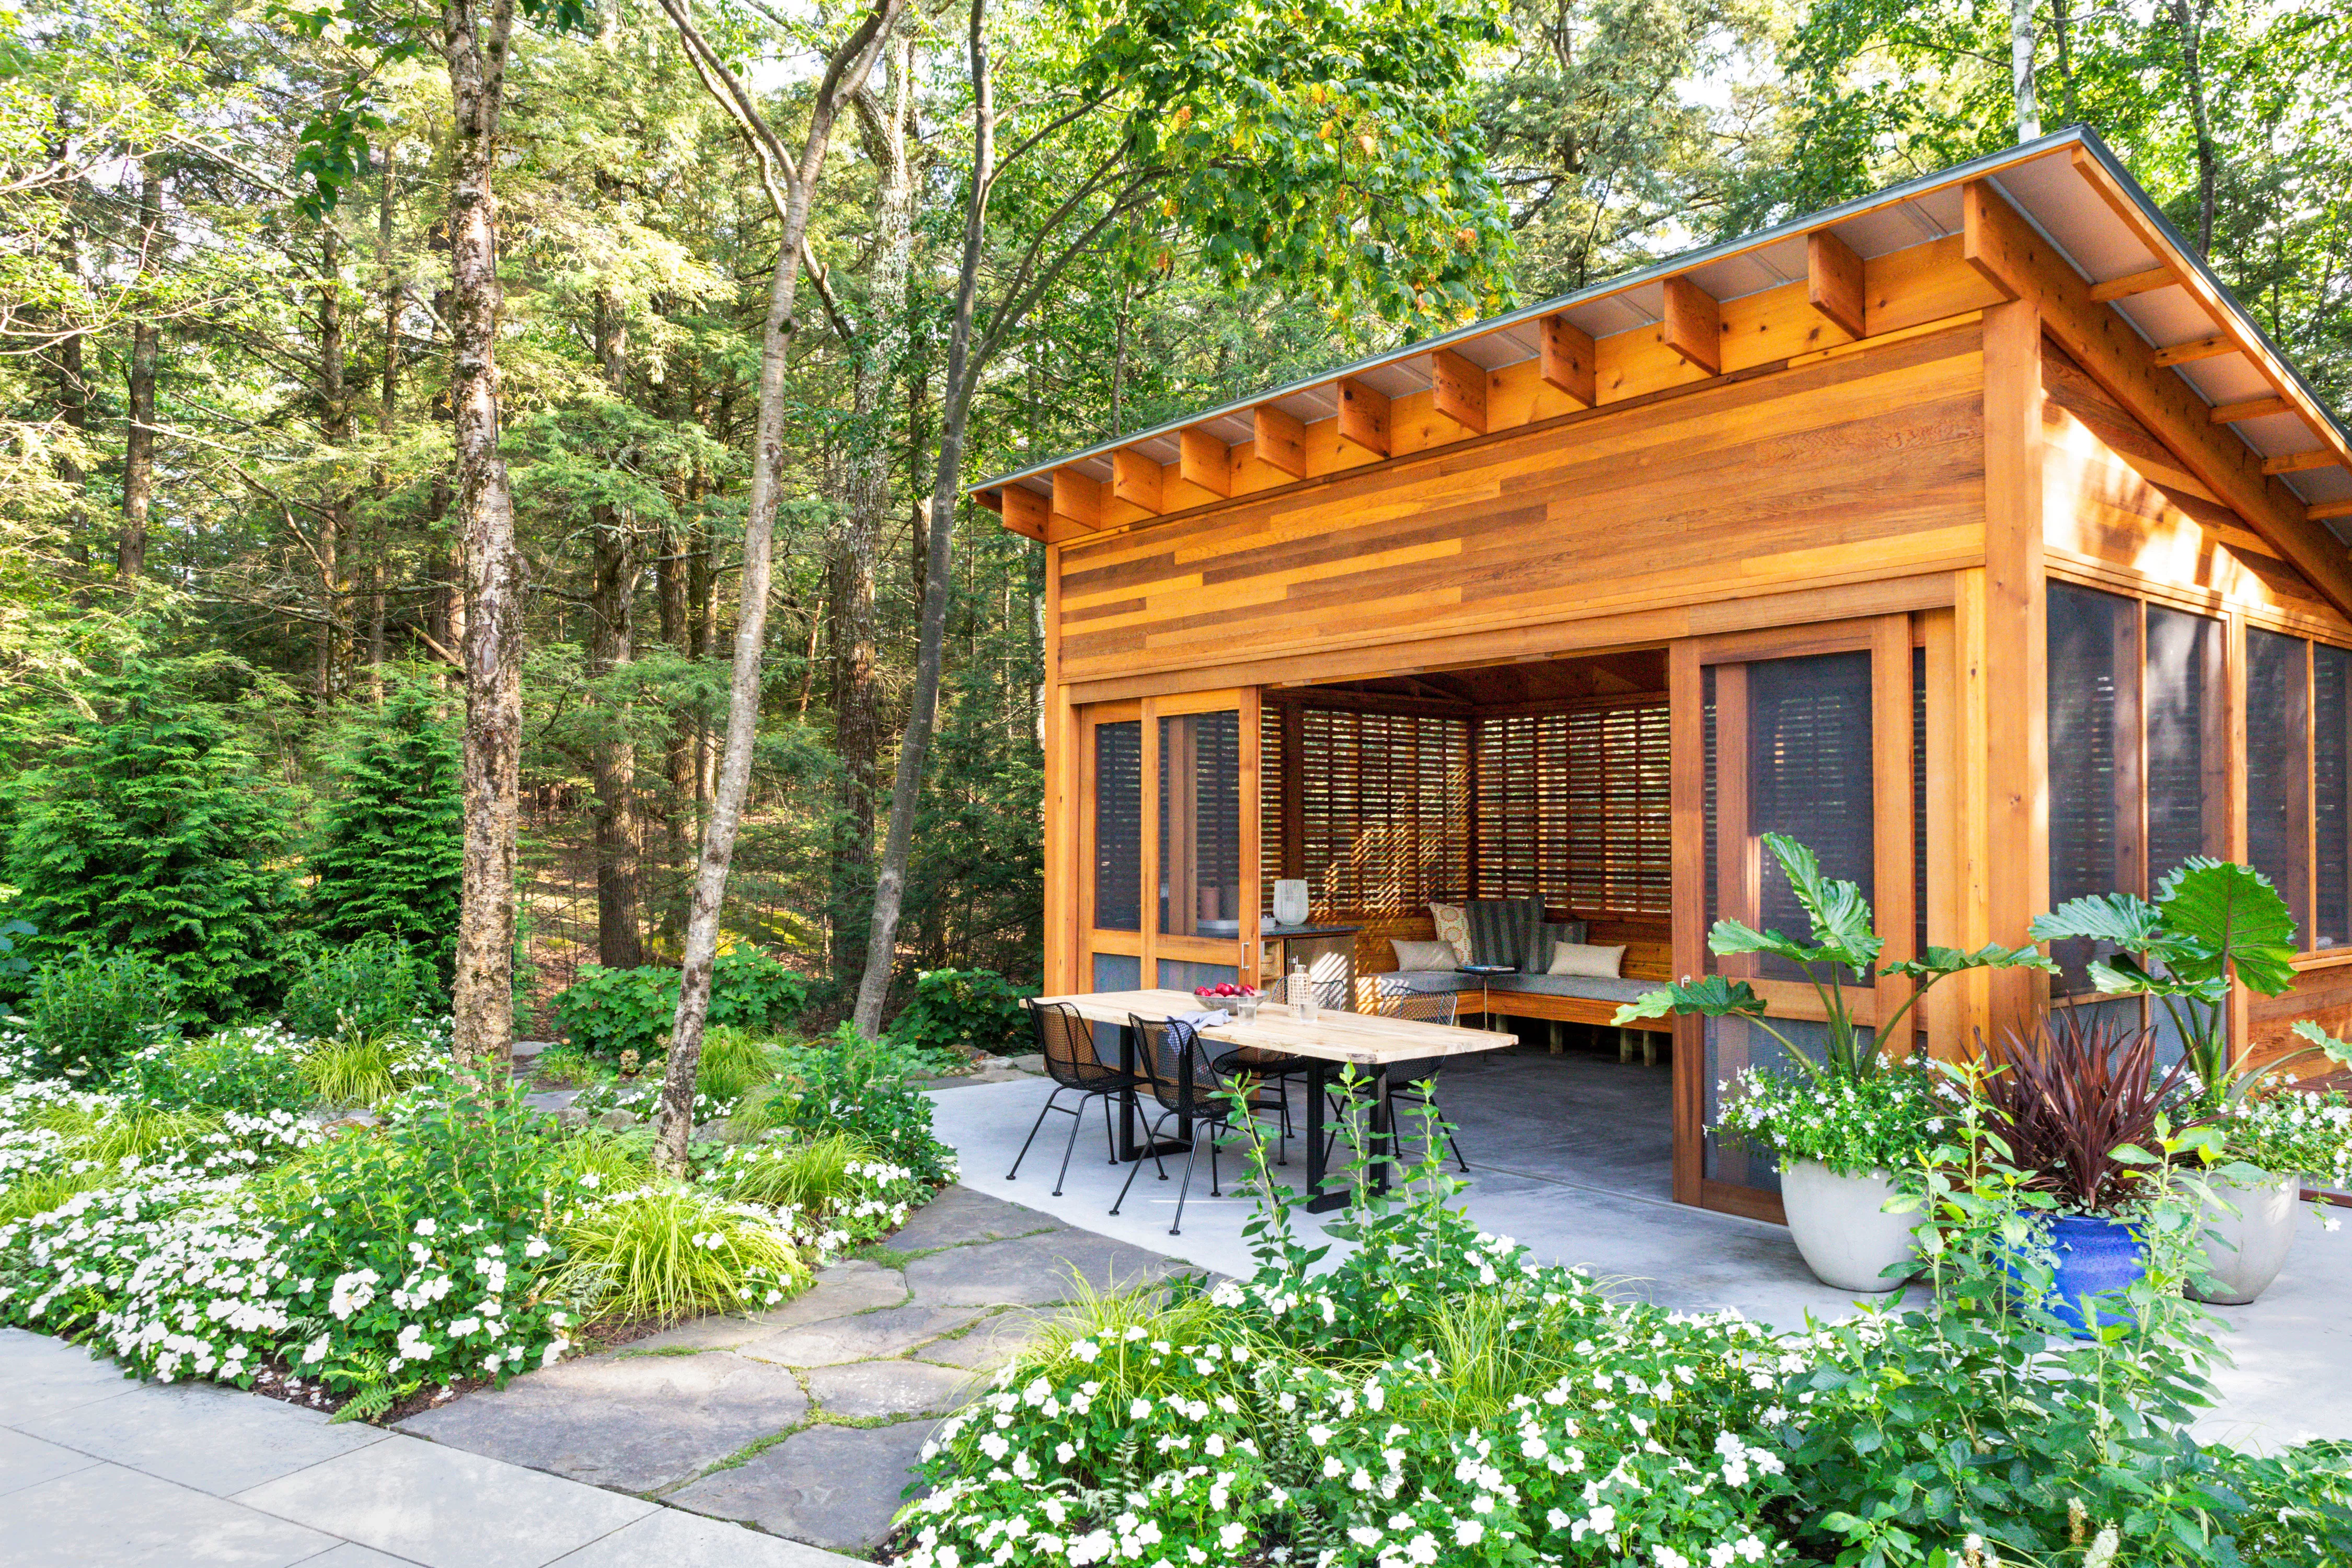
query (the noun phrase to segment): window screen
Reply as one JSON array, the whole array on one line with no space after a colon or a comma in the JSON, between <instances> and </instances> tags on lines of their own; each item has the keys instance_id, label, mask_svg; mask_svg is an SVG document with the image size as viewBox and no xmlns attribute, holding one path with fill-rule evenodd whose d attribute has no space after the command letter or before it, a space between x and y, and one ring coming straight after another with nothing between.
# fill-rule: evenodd
<instances>
[{"instance_id":1,"label":"window screen","mask_svg":"<svg viewBox=\"0 0 2352 1568\"><path fill-rule=\"evenodd\" d=\"M2145 693L2147 818L2147 872L2149 889L2187 858L2226 853L2227 745L2223 720L2223 626L2219 620L2150 605L2146 611Z\"/></svg>"},{"instance_id":2,"label":"window screen","mask_svg":"<svg viewBox=\"0 0 2352 1568\"><path fill-rule=\"evenodd\" d=\"M2080 896L2143 889L2138 844L2137 732L2139 605L2132 600L2053 581L2048 590L2047 744L2050 791L2049 850L2050 899L2053 907ZM2100 952L2088 942L2053 942L2051 952L2063 972L2052 982L2054 993L2070 995L2090 989L2084 964Z\"/></svg>"},{"instance_id":3,"label":"window screen","mask_svg":"<svg viewBox=\"0 0 2352 1568\"><path fill-rule=\"evenodd\" d=\"M1871 655L1857 651L1748 664L1748 815L1751 839L1769 831L1788 835L1814 851L1826 876L1857 883L1866 899L1874 898ZM1776 858L1765 852L1759 858L1759 922L1794 936L1808 932L1810 924ZM1767 957L1759 961L1759 973L1802 978L1793 964Z\"/></svg>"},{"instance_id":4,"label":"window screen","mask_svg":"<svg viewBox=\"0 0 2352 1568\"><path fill-rule=\"evenodd\" d=\"M2352 652L2315 644L2313 650L2313 805L2315 846L2313 919L2309 944L2312 948L2334 948L2352 943Z\"/></svg>"},{"instance_id":5,"label":"window screen","mask_svg":"<svg viewBox=\"0 0 2352 1568\"><path fill-rule=\"evenodd\" d=\"M1227 710L1206 713L1160 718L1159 771L1160 931L1171 935L1231 936L1238 933L1240 908L1239 714Z\"/></svg>"},{"instance_id":6,"label":"window screen","mask_svg":"<svg viewBox=\"0 0 2352 1568\"><path fill-rule=\"evenodd\" d=\"M1140 931L1141 725L1139 721L1098 724L1095 730L1095 926L1101 930Z\"/></svg>"},{"instance_id":7,"label":"window screen","mask_svg":"<svg viewBox=\"0 0 2352 1568\"><path fill-rule=\"evenodd\" d=\"M1308 708L1297 713L1296 728L1300 754L1292 766L1299 790L1296 864L1309 885L1315 917L1409 910L1434 900L1456 900L1468 891L1470 723L1459 716ZM1283 863L1279 790L1264 788L1268 837L1262 856L1270 868ZM1281 776L1280 725L1270 722L1265 731L1275 746L1261 769L1261 779Z\"/></svg>"},{"instance_id":8,"label":"window screen","mask_svg":"<svg viewBox=\"0 0 2352 1568\"><path fill-rule=\"evenodd\" d=\"M2247 748L2246 791L2249 863L2271 880L2287 902L2300 928L2309 926L2311 913L2307 885L2308 778L2305 729L2307 709L2306 642L2251 627L2246 635Z\"/></svg>"}]
</instances>

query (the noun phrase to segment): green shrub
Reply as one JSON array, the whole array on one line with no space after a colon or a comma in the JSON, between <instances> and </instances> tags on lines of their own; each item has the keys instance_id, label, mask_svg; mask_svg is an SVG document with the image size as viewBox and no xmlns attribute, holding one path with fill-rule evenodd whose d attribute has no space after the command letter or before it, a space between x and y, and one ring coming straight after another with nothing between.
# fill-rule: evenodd
<instances>
[{"instance_id":1,"label":"green shrub","mask_svg":"<svg viewBox=\"0 0 2352 1568\"><path fill-rule=\"evenodd\" d=\"M180 689L185 672L161 660L92 678L83 689L91 712L63 707L43 763L11 782L16 808L5 879L19 890L8 912L38 927L26 942L35 958L53 961L77 950L142 955L169 968L178 980L180 1005L225 1020L267 1005L278 994L291 890L279 859L289 815L283 791L257 771L225 711Z\"/></svg>"},{"instance_id":2,"label":"green shrub","mask_svg":"<svg viewBox=\"0 0 2352 1568\"><path fill-rule=\"evenodd\" d=\"M396 938L374 934L342 945L314 950L302 957L283 1005L284 1022L299 1036L320 1040L381 1036L406 1028L419 1017L438 1011L441 1000L430 961Z\"/></svg>"},{"instance_id":3,"label":"green shrub","mask_svg":"<svg viewBox=\"0 0 2352 1568\"><path fill-rule=\"evenodd\" d=\"M805 1135L841 1131L858 1136L878 1158L908 1169L917 1180L934 1184L953 1178L954 1154L931 1133L931 1100L910 1082L930 1065L919 1052L899 1041L865 1038L845 1023L823 1042L783 1047L775 1053L776 1080L747 1098L733 1118L733 1131L746 1134L769 1127L785 1127Z\"/></svg>"},{"instance_id":4,"label":"green shrub","mask_svg":"<svg viewBox=\"0 0 2352 1568\"><path fill-rule=\"evenodd\" d=\"M891 1037L920 1048L971 1047L995 1055L1021 1055L1034 1048L1034 1032L1022 1000L1035 992L1016 987L993 972L944 969L923 972L918 978L915 997L890 1026Z\"/></svg>"},{"instance_id":5,"label":"green shrub","mask_svg":"<svg viewBox=\"0 0 2352 1568\"><path fill-rule=\"evenodd\" d=\"M313 1098L299 1043L274 1026L242 1026L207 1035L175 1039L141 1052L124 1074L140 1096L163 1106L182 1106L262 1114L273 1110L299 1110Z\"/></svg>"},{"instance_id":6,"label":"green shrub","mask_svg":"<svg viewBox=\"0 0 2352 1568\"><path fill-rule=\"evenodd\" d=\"M623 971L583 963L572 984L552 1004L557 1028L572 1045L608 1060L631 1048L648 1060L664 1050L678 1002L679 973L672 967L651 965ZM785 1026L805 1006L808 993L806 980L761 950L740 946L716 960L708 1024L712 1030L728 1027L767 1033Z\"/></svg>"},{"instance_id":7,"label":"green shrub","mask_svg":"<svg viewBox=\"0 0 2352 1568\"><path fill-rule=\"evenodd\" d=\"M42 1076L60 1076L89 1083L103 1081L143 1049L163 1042L173 1031L182 993L173 972L132 952L100 956L86 950L45 965L36 975L27 1006L27 1038L35 1071Z\"/></svg>"},{"instance_id":8,"label":"green shrub","mask_svg":"<svg viewBox=\"0 0 2352 1568\"><path fill-rule=\"evenodd\" d=\"M299 1069L320 1100L331 1107L375 1107L428 1079L441 1063L438 1053L412 1035L398 1032L315 1042L303 1053Z\"/></svg>"},{"instance_id":9,"label":"green shrub","mask_svg":"<svg viewBox=\"0 0 2352 1568\"><path fill-rule=\"evenodd\" d=\"M789 1236L777 1229L769 1215L690 1187L663 1183L585 1208L563 1231L569 1259L551 1287L558 1295L596 1316L617 1321L667 1320L755 1304L776 1304L805 1288L810 1277Z\"/></svg>"},{"instance_id":10,"label":"green shrub","mask_svg":"<svg viewBox=\"0 0 2352 1568\"><path fill-rule=\"evenodd\" d=\"M362 706L336 738L327 759L332 780L322 836L310 857L311 920L329 942L348 942L373 934L404 940L430 964L437 985L446 989L454 974L463 853L458 741L451 700L422 678L395 679L381 709Z\"/></svg>"},{"instance_id":11,"label":"green shrub","mask_svg":"<svg viewBox=\"0 0 2352 1568\"><path fill-rule=\"evenodd\" d=\"M718 1102L736 1102L754 1087L773 1078L775 1070L772 1051L766 1041L748 1029L730 1026L709 1028L697 1066L696 1092Z\"/></svg>"},{"instance_id":12,"label":"green shrub","mask_svg":"<svg viewBox=\"0 0 2352 1568\"><path fill-rule=\"evenodd\" d=\"M728 1193L737 1199L779 1208L818 1209L828 1207L855 1189L856 1178L851 1168L871 1158L871 1151L853 1134L835 1131L792 1142L765 1144L729 1160L724 1175Z\"/></svg>"},{"instance_id":13,"label":"green shrub","mask_svg":"<svg viewBox=\"0 0 2352 1568\"><path fill-rule=\"evenodd\" d=\"M604 1070L594 1057L580 1048L562 1042L545 1047L531 1062L533 1077L541 1086L583 1087L600 1080L605 1076Z\"/></svg>"}]
</instances>

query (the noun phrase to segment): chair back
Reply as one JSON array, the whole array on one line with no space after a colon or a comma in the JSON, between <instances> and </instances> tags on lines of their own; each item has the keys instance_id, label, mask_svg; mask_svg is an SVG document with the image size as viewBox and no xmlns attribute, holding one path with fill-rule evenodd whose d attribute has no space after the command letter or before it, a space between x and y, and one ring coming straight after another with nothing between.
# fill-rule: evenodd
<instances>
[{"instance_id":1,"label":"chair back","mask_svg":"<svg viewBox=\"0 0 2352 1568\"><path fill-rule=\"evenodd\" d=\"M1097 1052L1092 1025L1071 1004L1032 999L1027 1002L1040 1051L1049 1076L1060 1086L1076 1089L1090 1088L1114 1079L1119 1075L1101 1062Z\"/></svg>"},{"instance_id":2,"label":"chair back","mask_svg":"<svg viewBox=\"0 0 2352 1568\"><path fill-rule=\"evenodd\" d=\"M1380 999L1380 1011L1382 1016L1453 1026L1456 1020L1459 998L1456 993L1424 993L1403 987L1383 988Z\"/></svg>"},{"instance_id":3,"label":"chair back","mask_svg":"<svg viewBox=\"0 0 2352 1568\"><path fill-rule=\"evenodd\" d=\"M1134 1016L1131 1021L1138 1040L1138 1075L1161 1107L1196 1117L1214 1117L1222 1111L1223 1086L1210 1061L1210 1051L1190 1026Z\"/></svg>"}]
</instances>

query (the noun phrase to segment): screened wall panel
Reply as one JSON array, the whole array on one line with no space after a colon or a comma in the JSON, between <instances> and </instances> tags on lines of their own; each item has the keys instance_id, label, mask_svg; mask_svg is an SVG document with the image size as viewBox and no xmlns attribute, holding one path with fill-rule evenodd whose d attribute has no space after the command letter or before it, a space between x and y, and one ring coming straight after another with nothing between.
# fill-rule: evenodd
<instances>
[{"instance_id":1,"label":"screened wall panel","mask_svg":"<svg viewBox=\"0 0 2352 1568\"><path fill-rule=\"evenodd\" d=\"M1644 701L1482 719L1477 741L1477 896L1496 899L1541 894L1551 909L1586 913L1667 915L1671 911L1672 880L1668 708L1664 701Z\"/></svg>"},{"instance_id":2,"label":"screened wall panel","mask_svg":"<svg viewBox=\"0 0 2352 1568\"><path fill-rule=\"evenodd\" d=\"M2309 945L2315 949L2341 947L2352 942L2352 652L2324 645L2313 648L2313 803L2315 853L2313 915Z\"/></svg>"},{"instance_id":3,"label":"screened wall panel","mask_svg":"<svg viewBox=\"0 0 2352 1568\"><path fill-rule=\"evenodd\" d=\"M2119 890L2142 891L2137 779L2139 605L2129 599L2053 581L2048 585L2047 747L2050 785L2049 854L2050 899L2053 907L2077 897ZM2053 942L2051 952L2063 973L2052 981L2055 994L2073 994L2089 989L2084 964L2100 954L2089 942Z\"/></svg>"},{"instance_id":4,"label":"screened wall panel","mask_svg":"<svg viewBox=\"0 0 2352 1568\"><path fill-rule=\"evenodd\" d=\"M1139 720L1097 724L1095 729L1094 923L1098 930L1140 931L1142 727Z\"/></svg>"},{"instance_id":5,"label":"screened wall panel","mask_svg":"<svg viewBox=\"0 0 2352 1568\"><path fill-rule=\"evenodd\" d=\"M1262 862L1266 869L1264 909L1271 906L1271 881L1291 864L1309 883L1314 917L1401 911L1464 897L1468 888L1470 720L1455 715L1307 708L1297 711L1297 758L1286 756L1285 724L1276 706L1268 704L1262 742ZM1295 810L1286 812L1278 780L1291 779L1299 796ZM1286 841L1286 816L1295 826L1297 845Z\"/></svg>"},{"instance_id":6,"label":"screened wall panel","mask_svg":"<svg viewBox=\"0 0 2352 1568\"><path fill-rule=\"evenodd\" d=\"M1814 851L1826 876L1857 883L1865 898L1875 897L1871 656L1859 651L1759 661L1748 666L1748 823L1751 839L1769 831L1788 835ZM1778 863L1769 854L1760 856L1759 918L1763 925L1793 934L1809 931L1809 920ZM1759 963L1762 974L1802 978L1794 964L1767 957Z\"/></svg>"},{"instance_id":7,"label":"screened wall panel","mask_svg":"<svg viewBox=\"0 0 2352 1568\"><path fill-rule=\"evenodd\" d=\"M2146 728L2146 862L2149 889L2185 859L2198 856L2222 856L2227 850L2227 749L2223 624L2212 618L2150 605L2146 609L2143 704Z\"/></svg>"},{"instance_id":8,"label":"screened wall panel","mask_svg":"<svg viewBox=\"0 0 2352 1568\"><path fill-rule=\"evenodd\" d=\"M2307 643L2256 628L2246 632L2246 796L2248 861L2280 890L2301 929L2310 925L2308 829L2309 773L2305 730L2308 710Z\"/></svg>"},{"instance_id":9,"label":"screened wall panel","mask_svg":"<svg viewBox=\"0 0 2352 1568\"><path fill-rule=\"evenodd\" d=\"M1240 734L1238 712L1228 710L1159 719L1159 931L1171 935L1233 936L1240 930Z\"/></svg>"}]
</instances>

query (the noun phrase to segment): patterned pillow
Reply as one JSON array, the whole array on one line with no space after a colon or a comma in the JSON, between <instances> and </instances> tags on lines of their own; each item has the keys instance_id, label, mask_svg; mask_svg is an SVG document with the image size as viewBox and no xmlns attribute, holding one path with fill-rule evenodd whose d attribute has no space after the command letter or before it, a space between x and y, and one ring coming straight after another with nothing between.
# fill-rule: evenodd
<instances>
[{"instance_id":1,"label":"patterned pillow","mask_svg":"<svg viewBox=\"0 0 2352 1568\"><path fill-rule=\"evenodd\" d=\"M1437 939L1453 949L1459 965L1474 963L1474 949L1465 910L1460 906L1433 903L1429 906Z\"/></svg>"}]
</instances>

